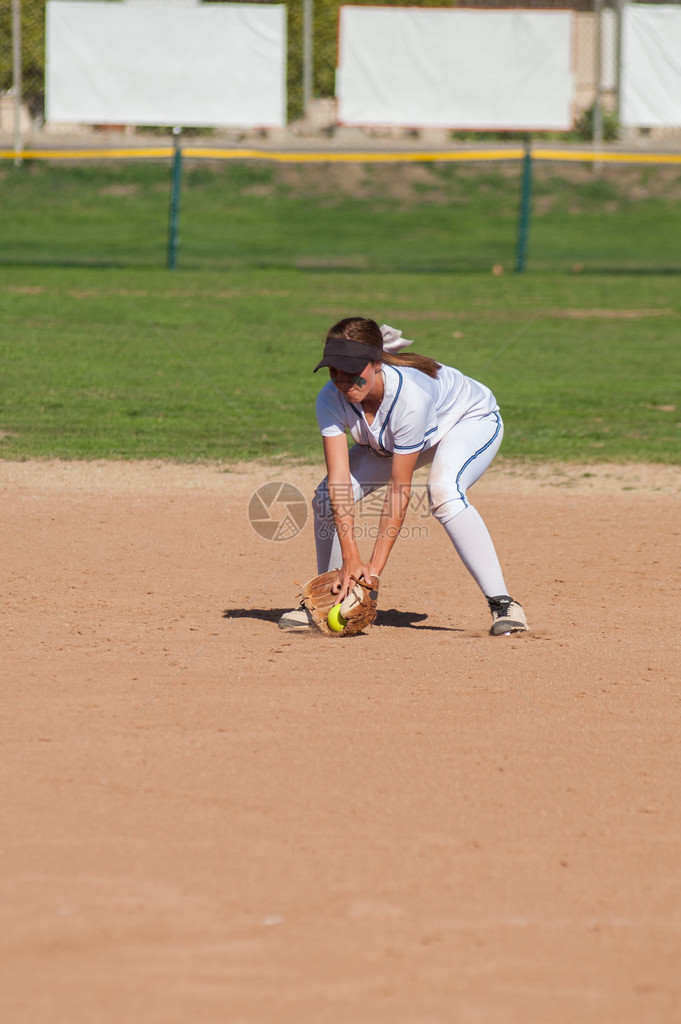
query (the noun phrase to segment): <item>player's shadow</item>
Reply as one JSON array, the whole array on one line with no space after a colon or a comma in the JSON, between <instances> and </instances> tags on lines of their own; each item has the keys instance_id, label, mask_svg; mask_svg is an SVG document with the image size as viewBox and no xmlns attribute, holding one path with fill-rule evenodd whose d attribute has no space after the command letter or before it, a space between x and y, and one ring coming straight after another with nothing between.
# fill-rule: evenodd
<instances>
[{"instance_id":1,"label":"player's shadow","mask_svg":"<svg viewBox=\"0 0 681 1024\"><path fill-rule=\"evenodd\" d=\"M428 617L426 613L421 613L402 611L395 609L378 610L375 624L379 626L449 632L462 630L449 626L421 625ZM223 618L246 618L277 623L283 614L291 609L285 608L276 609L250 608L236 608L223 610Z\"/></svg>"},{"instance_id":2,"label":"player's shadow","mask_svg":"<svg viewBox=\"0 0 681 1024\"><path fill-rule=\"evenodd\" d=\"M455 627L449 626L424 625L422 624L429 616L425 613L421 613L402 611L395 609L378 609L377 616L375 622L376 626L383 626L399 628L409 628L421 630L452 632L450 631L463 631Z\"/></svg>"},{"instance_id":3,"label":"player's shadow","mask_svg":"<svg viewBox=\"0 0 681 1024\"><path fill-rule=\"evenodd\" d=\"M225 609L223 612L223 618L227 619L234 618L248 618L277 623L281 617L285 612L290 611L290 608L283 608L279 609L273 608L266 609L256 608L236 608L234 609Z\"/></svg>"}]
</instances>

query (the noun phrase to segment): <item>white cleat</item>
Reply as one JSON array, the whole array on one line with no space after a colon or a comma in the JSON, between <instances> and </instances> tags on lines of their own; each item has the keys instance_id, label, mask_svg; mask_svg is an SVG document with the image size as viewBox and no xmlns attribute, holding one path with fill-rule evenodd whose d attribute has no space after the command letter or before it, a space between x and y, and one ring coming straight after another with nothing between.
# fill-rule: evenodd
<instances>
[{"instance_id":1,"label":"white cleat","mask_svg":"<svg viewBox=\"0 0 681 1024\"><path fill-rule=\"evenodd\" d=\"M529 629L525 613L521 605L507 595L486 598L492 615L493 623L489 633L493 636L508 635L512 633L528 631Z\"/></svg>"},{"instance_id":2,"label":"white cleat","mask_svg":"<svg viewBox=\"0 0 681 1024\"><path fill-rule=\"evenodd\" d=\"M308 610L304 607L300 607L287 612L281 616L278 623L279 629L290 631L307 631L313 626L313 620Z\"/></svg>"}]
</instances>

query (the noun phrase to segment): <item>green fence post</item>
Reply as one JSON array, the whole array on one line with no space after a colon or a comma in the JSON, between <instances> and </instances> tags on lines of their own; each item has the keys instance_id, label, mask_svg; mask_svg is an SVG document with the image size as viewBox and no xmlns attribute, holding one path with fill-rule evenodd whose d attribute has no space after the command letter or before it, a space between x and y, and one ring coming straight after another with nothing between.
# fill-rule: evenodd
<instances>
[{"instance_id":1,"label":"green fence post","mask_svg":"<svg viewBox=\"0 0 681 1024\"><path fill-rule=\"evenodd\" d=\"M175 269L176 264L178 241L182 170L182 153L180 143L181 128L176 126L173 130L173 139L174 149L172 165L168 239L167 264L167 269Z\"/></svg>"},{"instance_id":2,"label":"green fence post","mask_svg":"<svg viewBox=\"0 0 681 1024\"><path fill-rule=\"evenodd\" d=\"M520 208L516 254L515 271L521 273L525 268L529 231L532 185L532 164L530 135L525 139L525 153L523 159L523 165Z\"/></svg>"}]
</instances>

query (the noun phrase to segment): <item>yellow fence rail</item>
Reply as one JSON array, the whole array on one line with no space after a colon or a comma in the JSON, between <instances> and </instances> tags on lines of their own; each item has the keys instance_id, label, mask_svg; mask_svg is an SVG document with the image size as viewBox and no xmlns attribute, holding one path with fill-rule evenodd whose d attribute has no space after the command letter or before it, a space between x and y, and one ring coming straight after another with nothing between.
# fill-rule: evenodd
<instances>
[{"instance_id":1,"label":"yellow fence rail","mask_svg":"<svg viewBox=\"0 0 681 1024\"><path fill-rule=\"evenodd\" d=\"M236 148L198 147L182 146L183 157L190 159L226 160L252 159L280 162L451 162L521 160L525 155L525 148L517 148L465 150L411 151L339 151L271 150ZM115 159L171 159L174 154L174 146L160 147L46 149L0 150L0 159L23 160L92 160ZM531 150L532 160L550 161L663 164L681 164L681 153L608 151L536 148Z\"/></svg>"}]
</instances>

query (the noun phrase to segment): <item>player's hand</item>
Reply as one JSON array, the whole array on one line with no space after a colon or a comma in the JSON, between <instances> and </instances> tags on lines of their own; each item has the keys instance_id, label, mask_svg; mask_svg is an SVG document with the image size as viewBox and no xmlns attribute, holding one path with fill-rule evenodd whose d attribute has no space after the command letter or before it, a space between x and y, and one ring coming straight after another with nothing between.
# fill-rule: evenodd
<instances>
[{"instance_id":1,"label":"player's hand","mask_svg":"<svg viewBox=\"0 0 681 1024\"><path fill-rule=\"evenodd\" d=\"M377 576L376 572L372 570L370 565L357 560L350 562L344 562L342 567L338 572L338 577L331 589L333 593L337 595L339 603L349 594L360 580L365 580L363 581L371 585L372 575Z\"/></svg>"}]
</instances>

